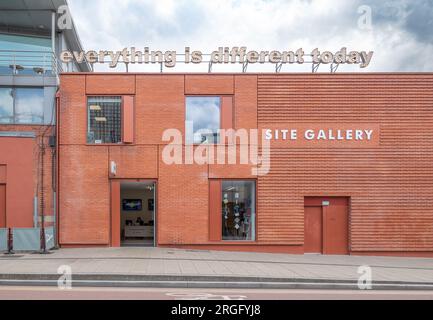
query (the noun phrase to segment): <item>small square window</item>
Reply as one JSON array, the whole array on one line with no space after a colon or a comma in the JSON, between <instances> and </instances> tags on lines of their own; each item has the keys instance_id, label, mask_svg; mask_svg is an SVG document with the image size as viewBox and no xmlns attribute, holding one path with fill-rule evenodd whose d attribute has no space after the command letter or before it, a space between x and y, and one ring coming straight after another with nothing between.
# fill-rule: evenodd
<instances>
[{"instance_id":1,"label":"small square window","mask_svg":"<svg viewBox=\"0 0 433 320\"><path fill-rule=\"evenodd\" d=\"M122 101L121 97L115 96L103 96L99 97L89 97L87 105L88 107L88 121L87 142L91 144L121 143L121 105Z\"/></svg>"}]
</instances>

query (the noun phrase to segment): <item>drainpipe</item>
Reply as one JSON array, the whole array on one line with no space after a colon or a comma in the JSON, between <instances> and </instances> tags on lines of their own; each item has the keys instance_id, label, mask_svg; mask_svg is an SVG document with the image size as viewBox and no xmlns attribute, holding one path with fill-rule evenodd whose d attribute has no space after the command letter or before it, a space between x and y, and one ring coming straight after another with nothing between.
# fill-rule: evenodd
<instances>
[{"instance_id":1,"label":"drainpipe","mask_svg":"<svg viewBox=\"0 0 433 320\"><path fill-rule=\"evenodd\" d=\"M53 211L54 209L53 215L54 219L53 224L55 248L59 248L59 236L58 232L59 228L59 201L58 203L59 195L58 191L59 189L59 123L60 115L59 117L60 105L60 93L61 92L57 91L55 97L55 112L56 116L55 125L55 139L54 154L55 160L52 167L54 180L52 185L54 186L53 191L53 205L54 203Z\"/></svg>"},{"instance_id":2,"label":"drainpipe","mask_svg":"<svg viewBox=\"0 0 433 320\"><path fill-rule=\"evenodd\" d=\"M42 135L42 145L40 149L41 159L41 178L40 176L41 194L40 200L41 208L41 248L41 253L44 254L48 253L46 249L46 245L45 226L45 198L44 191L45 193L44 186L44 175L45 173L44 168L45 146L45 141L44 143L45 135Z\"/></svg>"}]
</instances>

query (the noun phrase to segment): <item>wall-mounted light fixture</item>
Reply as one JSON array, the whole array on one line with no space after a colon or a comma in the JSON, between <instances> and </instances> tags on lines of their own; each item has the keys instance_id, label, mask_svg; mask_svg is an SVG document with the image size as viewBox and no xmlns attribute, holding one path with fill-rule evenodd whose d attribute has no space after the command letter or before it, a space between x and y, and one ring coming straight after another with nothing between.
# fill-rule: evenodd
<instances>
[{"instance_id":1,"label":"wall-mounted light fixture","mask_svg":"<svg viewBox=\"0 0 433 320\"><path fill-rule=\"evenodd\" d=\"M117 172L117 165L115 161L110 161L110 173L112 176L116 176Z\"/></svg>"}]
</instances>

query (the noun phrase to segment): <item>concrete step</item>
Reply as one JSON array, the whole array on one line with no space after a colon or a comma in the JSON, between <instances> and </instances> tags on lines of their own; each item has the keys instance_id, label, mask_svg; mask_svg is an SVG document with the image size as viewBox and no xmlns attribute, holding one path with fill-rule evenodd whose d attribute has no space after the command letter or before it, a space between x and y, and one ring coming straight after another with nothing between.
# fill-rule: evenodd
<instances>
[{"instance_id":1,"label":"concrete step","mask_svg":"<svg viewBox=\"0 0 433 320\"><path fill-rule=\"evenodd\" d=\"M237 277L229 276L161 275L141 275L105 274L74 274L71 280L72 286L89 287L128 287L183 288L275 288L288 289L334 289L359 290L358 282L354 280L330 279L281 278L267 277ZM17 285L24 286L28 285L57 286L59 281L60 275L56 274L45 274L29 273L27 274L0 274L0 285ZM419 282L389 281L378 281L372 283L372 290L433 290L433 283Z\"/></svg>"}]
</instances>

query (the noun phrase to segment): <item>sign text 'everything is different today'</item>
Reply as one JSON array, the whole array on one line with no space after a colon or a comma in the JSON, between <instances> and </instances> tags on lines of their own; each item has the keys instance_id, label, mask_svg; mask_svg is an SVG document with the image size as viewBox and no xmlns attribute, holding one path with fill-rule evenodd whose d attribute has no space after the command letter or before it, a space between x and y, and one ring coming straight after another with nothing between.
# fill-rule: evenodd
<instances>
[{"instance_id":1,"label":"sign text 'everything is different today'","mask_svg":"<svg viewBox=\"0 0 433 320\"><path fill-rule=\"evenodd\" d=\"M80 63L86 61L91 64L98 63L108 63L110 68L115 68L119 62L135 64L162 64L170 68L175 67L179 60L186 64L199 64L203 62L217 64L233 64L237 63L241 64L248 63L253 64L258 63L262 64L266 63L279 64L302 64L306 62L305 57L308 56L312 58L308 62L316 64L355 64L362 68L366 67L370 64L374 51L348 51L346 47L341 48L338 52L324 51L320 51L317 47L307 55L302 48L292 51L280 51L276 50L268 51L261 51L247 50L246 46L240 47L221 47L209 54L204 54L200 51L194 51L189 47L185 47L184 54L179 54L173 50L166 51L156 50L150 50L149 47L144 47L144 50L138 50L134 47L116 51L99 50L79 51L70 51L66 50L61 52L60 56L61 62L68 63L74 61Z\"/></svg>"}]
</instances>

